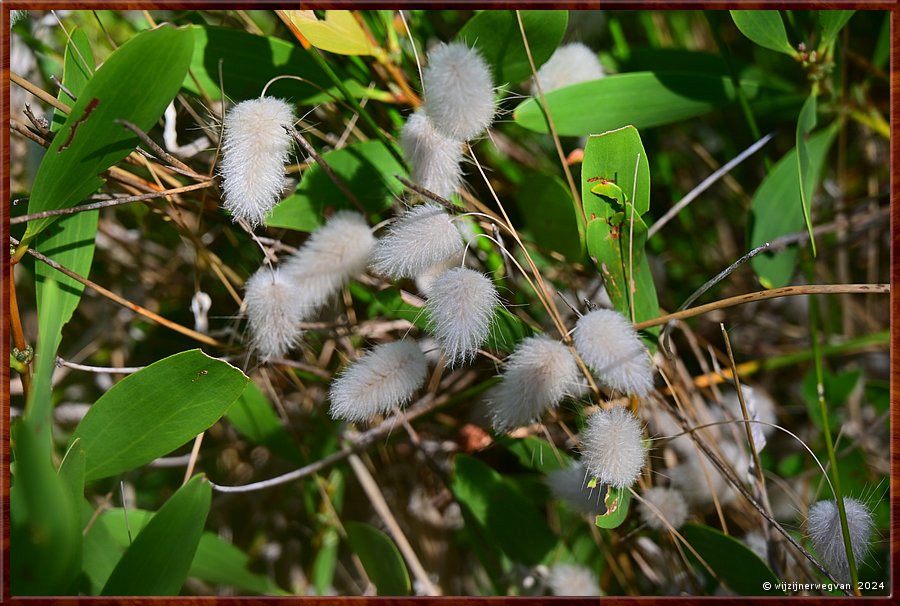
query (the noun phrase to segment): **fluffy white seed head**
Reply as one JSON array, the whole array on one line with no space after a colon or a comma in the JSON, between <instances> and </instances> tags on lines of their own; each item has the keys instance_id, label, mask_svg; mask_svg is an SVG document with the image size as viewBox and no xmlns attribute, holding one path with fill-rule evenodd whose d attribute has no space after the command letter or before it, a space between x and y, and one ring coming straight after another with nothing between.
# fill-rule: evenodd
<instances>
[{"instance_id":1,"label":"fluffy white seed head","mask_svg":"<svg viewBox=\"0 0 900 606\"><path fill-rule=\"evenodd\" d=\"M640 422L632 413L621 407L617 407L610 410L602 410L590 416L582 433L582 459L590 475L597 478L599 482L618 488L630 487L637 479L644 465L645 448L642 442L642 431Z\"/></svg>"},{"instance_id":2,"label":"fluffy white seed head","mask_svg":"<svg viewBox=\"0 0 900 606\"><path fill-rule=\"evenodd\" d=\"M298 292L298 305L310 312L324 304L351 278L365 271L370 255L376 243L364 216L354 211L338 211L323 226L313 232L301 248L285 261L283 268L289 278L295 282Z\"/></svg>"},{"instance_id":3,"label":"fluffy white seed head","mask_svg":"<svg viewBox=\"0 0 900 606\"><path fill-rule=\"evenodd\" d=\"M244 302L251 334L251 344L259 353L264 360L282 357L297 344L301 335L299 323L302 319L302 309L296 305L297 290L293 283L281 269L264 266L259 269L246 281Z\"/></svg>"},{"instance_id":4,"label":"fluffy white seed head","mask_svg":"<svg viewBox=\"0 0 900 606\"><path fill-rule=\"evenodd\" d=\"M386 414L394 408L406 404L425 381L428 368L426 360L418 345L411 341L398 341L377 346L347 368L332 384L330 391L330 416L335 419L342 419L352 422L362 422L381 414Z\"/></svg>"},{"instance_id":5,"label":"fluffy white seed head","mask_svg":"<svg viewBox=\"0 0 900 606\"><path fill-rule=\"evenodd\" d=\"M572 509L579 512L592 515L604 513L607 509L603 499L603 495L605 490L602 486L588 487L589 476L581 463L577 462L565 468L552 471L548 474L545 481L555 498L563 502Z\"/></svg>"},{"instance_id":6,"label":"fluffy white seed head","mask_svg":"<svg viewBox=\"0 0 900 606\"><path fill-rule=\"evenodd\" d=\"M581 43L576 42L559 46L551 57L537 70L537 78L545 94L554 90L567 86L604 77L605 73L595 53L588 47ZM537 95L537 87L532 83L531 91L533 95Z\"/></svg>"},{"instance_id":7,"label":"fluffy white seed head","mask_svg":"<svg viewBox=\"0 0 900 606\"><path fill-rule=\"evenodd\" d=\"M653 389L652 371L647 350L640 341L633 327L622 314L610 309L597 309L586 314L578 320L574 333L574 343L583 360L597 373L599 380L611 388L624 393L644 396Z\"/></svg>"},{"instance_id":8,"label":"fluffy white seed head","mask_svg":"<svg viewBox=\"0 0 900 606\"><path fill-rule=\"evenodd\" d=\"M565 396L576 396L582 393L584 388L576 361L571 352L564 344L546 337L538 336L524 339L507 359L501 381L488 391L486 400L492 419L494 429L499 432L508 431L535 422L549 409L557 406Z\"/></svg>"},{"instance_id":9,"label":"fluffy white seed head","mask_svg":"<svg viewBox=\"0 0 900 606\"><path fill-rule=\"evenodd\" d=\"M415 277L432 267L463 252L464 246L461 235L452 221L450 215L439 206L432 203L425 203L410 208L392 224L385 235L378 240L372 254L372 267L378 273L394 279Z\"/></svg>"},{"instance_id":10,"label":"fluffy white seed head","mask_svg":"<svg viewBox=\"0 0 900 606\"><path fill-rule=\"evenodd\" d=\"M584 596L593 597L602 595L597 577L591 570L583 566L561 563L557 563L550 568L548 576L547 583L553 595L560 596Z\"/></svg>"},{"instance_id":11,"label":"fluffy white seed head","mask_svg":"<svg viewBox=\"0 0 900 606\"><path fill-rule=\"evenodd\" d=\"M224 118L224 133L222 147L222 158L219 168L223 181L224 206L236 219L244 219L253 226L263 223L266 216L280 199L284 186L284 165L288 161L291 138L283 126L291 126L294 120L293 109L287 102L276 98L264 97L238 103L227 112Z\"/></svg>"},{"instance_id":12,"label":"fluffy white seed head","mask_svg":"<svg viewBox=\"0 0 900 606\"><path fill-rule=\"evenodd\" d=\"M850 573L844 545L837 504L835 500L824 500L816 503L810 508L807 523L807 529L813 546L825 567L841 582L850 583ZM874 526L871 512L861 501L848 497L844 497L844 506L846 514L852 552L857 566L861 563L866 554Z\"/></svg>"},{"instance_id":13,"label":"fluffy white seed head","mask_svg":"<svg viewBox=\"0 0 900 606\"><path fill-rule=\"evenodd\" d=\"M664 531L668 528L660 517L660 514L671 526L676 529L683 525L688 515L688 507L685 499L679 490L663 487L654 487L644 491L642 497L646 502L640 502L638 508L642 521L650 528ZM647 503L655 507L659 514L651 508Z\"/></svg>"},{"instance_id":14,"label":"fluffy white seed head","mask_svg":"<svg viewBox=\"0 0 900 606\"><path fill-rule=\"evenodd\" d=\"M445 198L449 198L457 190L462 180L462 172L460 164L463 158L462 148L459 141L455 141L443 135L435 129L424 111L418 111L409 117L401 132L400 142L405 155L412 167L412 180L419 185Z\"/></svg>"},{"instance_id":15,"label":"fluffy white seed head","mask_svg":"<svg viewBox=\"0 0 900 606\"><path fill-rule=\"evenodd\" d=\"M478 272L467 268L457 267L444 272L432 283L432 293L426 304L430 329L442 348L450 366L469 363L474 360L477 351L487 339L494 311L499 302L499 297L493 284L489 278Z\"/></svg>"},{"instance_id":16,"label":"fluffy white seed head","mask_svg":"<svg viewBox=\"0 0 900 606\"><path fill-rule=\"evenodd\" d=\"M428 53L427 64L423 73L424 99L424 109L435 129L451 139L458 141L467 141L480 135L492 122L495 109L493 88L490 70L478 51L458 42L440 45Z\"/></svg>"}]
</instances>

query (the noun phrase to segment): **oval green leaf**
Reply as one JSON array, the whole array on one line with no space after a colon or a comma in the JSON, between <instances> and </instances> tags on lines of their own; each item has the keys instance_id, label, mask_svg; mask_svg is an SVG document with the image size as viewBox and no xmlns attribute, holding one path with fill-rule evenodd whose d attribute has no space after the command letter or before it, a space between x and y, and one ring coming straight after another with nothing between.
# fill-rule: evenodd
<instances>
[{"instance_id":1,"label":"oval green leaf","mask_svg":"<svg viewBox=\"0 0 900 606\"><path fill-rule=\"evenodd\" d=\"M581 261L584 257L584 220L580 213L576 213L571 194L567 185L559 177L538 173L527 173L519 185L518 204L529 232L536 243L544 248L558 252L571 261Z\"/></svg>"},{"instance_id":2,"label":"oval green leaf","mask_svg":"<svg viewBox=\"0 0 900 606\"><path fill-rule=\"evenodd\" d=\"M796 52L788 40L787 35L781 15L778 10L731 10L730 14L735 24L743 35L758 45L771 50L795 56Z\"/></svg>"},{"instance_id":3,"label":"oval green leaf","mask_svg":"<svg viewBox=\"0 0 900 606\"><path fill-rule=\"evenodd\" d=\"M210 357L199 350L191 350L165 358L127 377L114 386L93 405L77 427L69 442L79 438L86 455L86 481L117 474L141 466L178 448L215 423L241 394L249 380L241 371L227 363Z\"/></svg>"},{"instance_id":4,"label":"oval green leaf","mask_svg":"<svg viewBox=\"0 0 900 606\"><path fill-rule=\"evenodd\" d=\"M837 35L850 19L856 11L852 10L819 10L817 13L820 32L820 48L827 46L835 39Z\"/></svg>"},{"instance_id":5,"label":"oval green leaf","mask_svg":"<svg viewBox=\"0 0 900 606\"><path fill-rule=\"evenodd\" d=\"M680 531L687 541L714 572L730 589L741 595L770 595L783 592L774 587L780 582L766 564L752 551L738 540L710 527L696 524L686 524ZM697 570L706 571L702 564L696 562ZM770 590L764 590L764 583L769 583ZM690 554L692 560L697 559Z\"/></svg>"},{"instance_id":6,"label":"oval green leaf","mask_svg":"<svg viewBox=\"0 0 900 606\"><path fill-rule=\"evenodd\" d=\"M371 526L360 522L349 521L344 523L348 542L354 553L358 556L370 579L376 585L378 596L391 596L410 595L410 581L408 571L399 551L393 541L386 534Z\"/></svg>"},{"instance_id":7,"label":"oval green leaf","mask_svg":"<svg viewBox=\"0 0 900 606\"><path fill-rule=\"evenodd\" d=\"M601 528L608 529L616 528L622 524L627 516L631 499L631 493L629 488L618 488L607 486L604 501L606 508L606 512L596 516L595 521L596 526Z\"/></svg>"},{"instance_id":8,"label":"oval green leaf","mask_svg":"<svg viewBox=\"0 0 900 606\"><path fill-rule=\"evenodd\" d=\"M208 482L201 476L196 476L176 492L153 517L134 539L133 543L128 547L107 581L101 593L105 596L169 596L178 595L187 577L199 543L210 507L212 490Z\"/></svg>"}]
</instances>

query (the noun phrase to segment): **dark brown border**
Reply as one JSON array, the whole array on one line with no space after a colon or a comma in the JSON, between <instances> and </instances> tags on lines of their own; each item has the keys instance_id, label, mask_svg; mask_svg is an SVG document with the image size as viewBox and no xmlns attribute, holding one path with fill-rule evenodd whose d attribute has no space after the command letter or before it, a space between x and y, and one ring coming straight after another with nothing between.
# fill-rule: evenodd
<instances>
[{"instance_id":1,"label":"dark brown border","mask_svg":"<svg viewBox=\"0 0 900 606\"><path fill-rule=\"evenodd\" d=\"M223 598L207 597L185 598L96 598L92 597L30 598L9 596L9 535L9 366L0 362L0 379L3 389L0 405L0 504L2 511L0 530L0 602L25 605L49 603L72 606L88 603L103 606L149 604L230 604L263 605L300 600L325 606L351 604L418 604L425 602L474 606L511 602L534 605L555 603L578 604L657 604L741 601L745 603L767 605L779 603L786 598L629 597L579 598L512 598L508 597L376 598L366 597L314 598ZM792 1L734 0L728 2L713 0L652 1L606 0L602 2L528 0L481 2L469 0L402 0L391 2L379 0L332 0L303 3L304 8L440 8L453 7L502 9L515 7L571 9L711 9L861 9L890 11L892 33L890 66L891 128L900 121L900 11L896 1L839 1L797 0ZM259 9L279 7L290 3L268 0L221 0L217 2L156 0L152 2L101 0L90 2L59 0L6 1L1 11L0 44L3 71L0 86L0 105L5 124L9 121L10 59L8 17L10 9L149 9L234 8ZM894 354L900 346L900 335L894 328L900 312L900 301L892 289L890 297L891 309L891 496L892 508L890 538L891 597L834 598L826 597L794 597L810 605L841 601L892 603L900 568L900 542L895 531L900 520L900 488L896 480L900 466L900 429L894 421L900 411L900 401L896 389L900 375L900 362ZM7 241L9 234L9 201L10 186L9 129L4 127L0 140L3 172L0 188L0 240ZM897 226L900 221L900 186L897 160L900 156L900 141L894 136L891 142L891 223L892 245L897 243ZM0 325L1 362L9 355L9 247L3 246L1 289L4 319ZM891 246L891 285L900 281L897 246Z\"/></svg>"}]
</instances>

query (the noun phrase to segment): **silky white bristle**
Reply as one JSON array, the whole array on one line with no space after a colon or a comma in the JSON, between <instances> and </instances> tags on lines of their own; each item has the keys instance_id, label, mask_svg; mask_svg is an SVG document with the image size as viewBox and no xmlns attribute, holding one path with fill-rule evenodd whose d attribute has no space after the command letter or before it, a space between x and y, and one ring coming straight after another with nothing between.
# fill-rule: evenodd
<instances>
[{"instance_id":1,"label":"silky white bristle","mask_svg":"<svg viewBox=\"0 0 900 606\"><path fill-rule=\"evenodd\" d=\"M613 310L599 309L587 313L578 320L573 336L576 349L583 359L597 374L600 381L611 388L624 393L644 396L653 389L653 378L647 350L642 344L633 327L623 315Z\"/></svg>"},{"instance_id":2,"label":"silky white bristle","mask_svg":"<svg viewBox=\"0 0 900 606\"><path fill-rule=\"evenodd\" d=\"M401 132L400 140L405 156L411 164L413 182L442 197L449 198L454 194L462 182L462 172L460 164L463 158L462 148L459 141L455 141L446 137L434 129L432 123L423 111L418 111L409 117Z\"/></svg>"},{"instance_id":3,"label":"silky white bristle","mask_svg":"<svg viewBox=\"0 0 900 606\"><path fill-rule=\"evenodd\" d=\"M272 269L264 265L259 269L246 281L244 302L251 334L251 344L260 354L264 360L283 357L289 350L297 344L302 333L298 323L302 320L302 311L296 306L297 290L292 281L278 268Z\"/></svg>"},{"instance_id":4,"label":"silky white bristle","mask_svg":"<svg viewBox=\"0 0 900 606\"><path fill-rule=\"evenodd\" d=\"M571 85L604 77L605 73L595 53L588 47L581 43L576 42L563 45L557 48L553 55L537 70L537 78L545 94L554 90ZM537 95L537 88L533 82L531 88L532 95Z\"/></svg>"},{"instance_id":5,"label":"silky white bristle","mask_svg":"<svg viewBox=\"0 0 900 606\"><path fill-rule=\"evenodd\" d=\"M607 509L603 499L604 488L598 486L593 488L588 486L589 476L581 463L576 462L567 467L549 472L545 481L555 498L563 502L575 511L591 515L604 513Z\"/></svg>"},{"instance_id":6,"label":"silky white bristle","mask_svg":"<svg viewBox=\"0 0 900 606\"><path fill-rule=\"evenodd\" d=\"M434 336L441 345L451 367L472 362L478 350L487 339L495 307L499 304L499 298L493 284L489 278L478 272L467 268L459 267L444 271L432 284L432 293L426 304L429 320L429 326Z\"/></svg>"},{"instance_id":7,"label":"silky white bristle","mask_svg":"<svg viewBox=\"0 0 900 606\"><path fill-rule=\"evenodd\" d=\"M298 298L295 303L309 312L323 305L350 279L364 272L375 244L375 239L363 215L353 211L338 211L323 226L313 232L301 248L284 262L284 272L297 284Z\"/></svg>"},{"instance_id":8,"label":"silky white bristle","mask_svg":"<svg viewBox=\"0 0 900 606\"><path fill-rule=\"evenodd\" d=\"M668 526L661 520L660 515L673 527L677 529L684 524L688 514L688 507L685 499L679 490L663 487L653 487L644 491L641 496L648 503L640 502L638 508L642 521L650 528L658 530L667 530ZM653 510L647 503L655 507L658 512Z\"/></svg>"},{"instance_id":9,"label":"silky white bristle","mask_svg":"<svg viewBox=\"0 0 900 606\"><path fill-rule=\"evenodd\" d=\"M824 500L816 503L810 508L807 523L807 529L814 549L820 555L822 563L840 582L850 583L850 571L845 549L837 504L835 500ZM850 538L851 549L858 568L867 552L874 525L871 513L864 503L853 498L844 497L844 505Z\"/></svg>"},{"instance_id":10,"label":"silky white bristle","mask_svg":"<svg viewBox=\"0 0 900 606\"><path fill-rule=\"evenodd\" d=\"M330 391L330 406L329 413L333 419L341 419L351 422L361 422L386 413L409 402L416 390L420 388L426 379L428 367L425 357L417 344L411 341L398 341L377 346L346 368L342 375L333 381Z\"/></svg>"},{"instance_id":11,"label":"silky white bristle","mask_svg":"<svg viewBox=\"0 0 900 606\"><path fill-rule=\"evenodd\" d=\"M391 225L385 235L378 239L372 255L372 268L378 273L394 279L415 277L434 266L463 252L464 247L462 239L450 216L440 206L430 203L425 203L410 208Z\"/></svg>"},{"instance_id":12,"label":"silky white bristle","mask_svg":"<svg viewBox=\"0 0 900 606\"><path fill-rule=\"evenodd\" d=\"M499 432L508 431L537 421L549 409L557 406L566 395L576 396L582 393L584 388L576 361L569 348L559 342L543 336L525 338L506 360L501 381L489 390L486 399L492 418L494 429Z\"/></svg>"},{"instance_id":13,"label":"silky white bristle","mask_svg":"<svg viewBox=\"0 0 900 606\"><path fill-rule=\"evenodd\" d=\"M458 42L440 45L428 53L427 64L423 72L424 100L424 109L435 129L451 139L462 142L478 137L492 122L495 110L493 85L489 68L478 51Z\"/></svg>"},{"instance_id":14,"label":"silky white bristle","mask_svg":"<svg viewBox=\"0 0 900 606\"><path fill-rule=\"evenodd\" d=\"M637 479L644 465L645 448L642 442L642 429L639 421L632 413L621 407L617 407L610 410L602 410L588 417L581 439L582 443L582 460L590 475L597 478L599 482L621 489L632 485Z\"/></svg>"},{"instance_id":15,"label":"silky white bristle","mask_svg":"<svg viewBox=\"0 0 900 606\"><path fill-rule=\"evenodd\" d=\"M288 162L291 137L284 127L291 127L294 120L293 108L283 100L269 97L239 102L227 112L224 119L224 133L222 145L222 159L218 169L221 174L225 208L237 219L244 219L253 226L263 223L266 216L280 199L284 186L284 165Z\"/></svg>"},{"instance_id":16,"label":"silky white bristle","mask_svg":"<svg viewBox=\"0 0 900 606\"><path fill-rule=\"evenodd\" d=\"M602 595L597 577L594 572L586 567L571 564L557 563L550 567L547 583L553 595L560 596L582 596L593 597Z\"/></svg>"}]
</instances>

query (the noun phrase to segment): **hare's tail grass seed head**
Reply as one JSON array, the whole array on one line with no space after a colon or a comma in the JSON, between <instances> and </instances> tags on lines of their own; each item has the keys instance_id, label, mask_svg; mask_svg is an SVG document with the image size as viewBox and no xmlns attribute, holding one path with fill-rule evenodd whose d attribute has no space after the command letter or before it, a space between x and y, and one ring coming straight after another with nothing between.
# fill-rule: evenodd
<instances>
[{"instance_id":1,"label":"hare's tail grass seed head","mask_svg":"<svg viewBox=\"0 0 900 606\"><path fill-rule=\"evenodd\" d=\"M602 514L606 509L603 499L605 487L601 486L593 487L588 486L589 476L581 463L576 462L566 467L549 472L545 481L554 497L576 511L588 514Z\"/></svg>"},{"instance_id":2,"label":"hare's tail grass seed head","mask_svg":"<svg viewBox=\"0 0 900 606\"><path fill-rule=\"evenodd\" d=\"M438 205L431 203L425 203L410 208L389 227L387 233L377 241L372 254L372 267L378 273L393 279L406 278L414 278L434 266L463 252L464 246L461 235L448 214Z\"/></svg>"},{"instance_id":3,"label":"hare's tail grass seed head","mask_svg":"<svg viewBox=\"0 0 900 606\"><path fill-rule=\"evenodd\" d=\"M601 382L611 388L623 393L644 396L653 389L653 379L647 351L640 341L635 330L623 315L613 310L599 309L587 313L578 320L573 336L576 349L583 359L596 373Z\"/></svg>"},{"instance_id":4,"label":"hare's tail grass seed head","mask_svg":"<svg viewBox=\"0 0 900 606\"><path fill-rule=\"evenodd\" d=\"M837 504L835 500L824 500L816 503L810 508L807 524L807 530L814 549L819 555L823 564L840 582L850 583L849 564L847 560ZM859 566L867 552L874 525L872 515L864 503L856 499L844 496L844 504L852 551L856 565Z\"/></svg>"},{"instance_id":5,"label":"hare's tail grass seed head","mask_svg":"<svg viewBox=\"0 0 900 606\"><path fill-rule=\"evenodd\" d=\"M576 362L569 349L564 344L546 337L539 336L523 339L506 361L501 382L491 389L486 400L495 430L499 432L508 431L538 420L550 408L557 406L564 397L581 393L580 372Z\"/></svg>"},{"instance_id":6,"label":"hare's tail grass seed head","mask_svg":"<svg viewBox=\"0 0 900 606\"><path fill-rule=\"evenodd\" d=\"M292 126L294 115L292 107L282 100L270 96L241 102L232 107L225 115L221 163L219 169L224 197L224 206L236 219L244 219L254 227L264 222L265 217L280 199L284 186L284 165L288 162L291 137L283 128Z\"/></svg>"},{"instance_id":7,"label":"hare's tail grass seed head","mask_svg":"<svg viewBox=\"0 0 900 606\"><path fill-rule=\"evenodd\" d=\"M494 311L499 302L497 291L488 277L474 270L462 267L448 269L436 279L432 286L432 293L426 304L429 326L444 352L451 367L474 361L477 351L487 339Z\"/></svg>"},{"instance_id":8,"label":"hare's tail grass seed head","mask_svg":"<svg viewBox=\"0 0 900 606\"><path fill-rule=\"evenodd\" d=\"M452 140L465 141L478 137L492 122L495 110L493 85L489 68L478 51L459 42L439 45L429 53L423 75L424 97L424 109L434 128Z\"/></svg>"},{"instance_id":9,"label":"hare's tail grass seed head","mask_svg":"<svg viewBox=\"0 0 900 606\"><path fill-rule=\"evenodd\" d=\"M330 415L335 419L341 419L351 422L362 422L406 404L425 381L428 369L425 357L419 346L414 341L398 341L377 346L347 368L332 384L330 391Z\"/></svg>"},{"instance_id":10,"label":"hare's tail grass seed head","mask_svg":"<svg viewBox=\"0 0 900 606\"><path fill-rule=\"evenodd\" d=\"M415 183L444 198L450 198L460 185L462 178L461 163L463 156L461 143L448 138L434 129L431 122L423 111L417 111L408 118L402 130L400 139L404 154L412 166L412 178Z\"/></svg>"},{"instance_id":11,"label":"hare's tail grass seed head","mask_svg":"<svg viewBox=\"0 0 900 606\"><path fill-rule=\"evenodd\" d=\"M550 567L547 583L553 595L562 596L596 597L602 595L597 577L594 572L585 566L563 563L556 563Z\"/></svg>"},{"instance_id":12,"label":"hare's tail grass seed head","mask_svg":"<svg viewBox=\"0 0 900 606\"><path fill-rule=\"evenodd\" d=\"M610 410L602 410L588 417L582 436L582 460L590 475L600 482L620 489L631 486L637 479L644 465L645 448L642 442L642 429L639 421L632 413L621 407L616 407Z\"/></svg>"},{"instance_id":13,"label":"hare's tail grass seed head","mask_svg":"<svg viewBox=\"0 0 900 606\"><path fill-rule=\"evenodd\" d=\"M251 336L251 344L259 353L264 360L282 357L297 344L301 335L299 324L302 318L299 308L296 304L297 288L281 269L262 266L245 283L245 302Z\"/></svg>"},{"instance_id":14,"label":"hare's tail grass seed head","mask_svg":"<svg viewBox=\"0 0 900 606\"><path fill-rule=\"evenodd\" d=\"M641 496L647 502L640 502L638 508L642 521L650 528L658 530L664 530L668 528L660 517L664 518L670 525L676 529L683 525L688 515L688 509L686 501L681 492L675 489L662 487L654 487L645 490ZM654 506L657 511L653 510L648 504Z\"/></svg>"},{"instance_id":15,"label":"hare's tail grass seed head","mask_svg":"<svg viewBox=\"0 0 900 606\"><path fill-rule=\"evenodd\" d=\"M359 213L352 211L338 211L323 226L313 232L301 248L284 262L284 270L298 288L298 305L313 308L321 306L349 280L365 271L375 244L375 239L364 217Z\"/></svg>"},{"instance_id":16,"label":"hare's tail grass seed head","mask_svg":"<svg viewBox=\"0 0 900 606\"><path fill-rule=\"evenodd\" d=\"M576 42L559 46L551 56L537 71L537 78L545 94L560 88L579 83L602 78L605 74L596 54L588 47L581 43ZM537 96L537 87L532 83L531 93Z\"/></svg>"}]
</instances>

